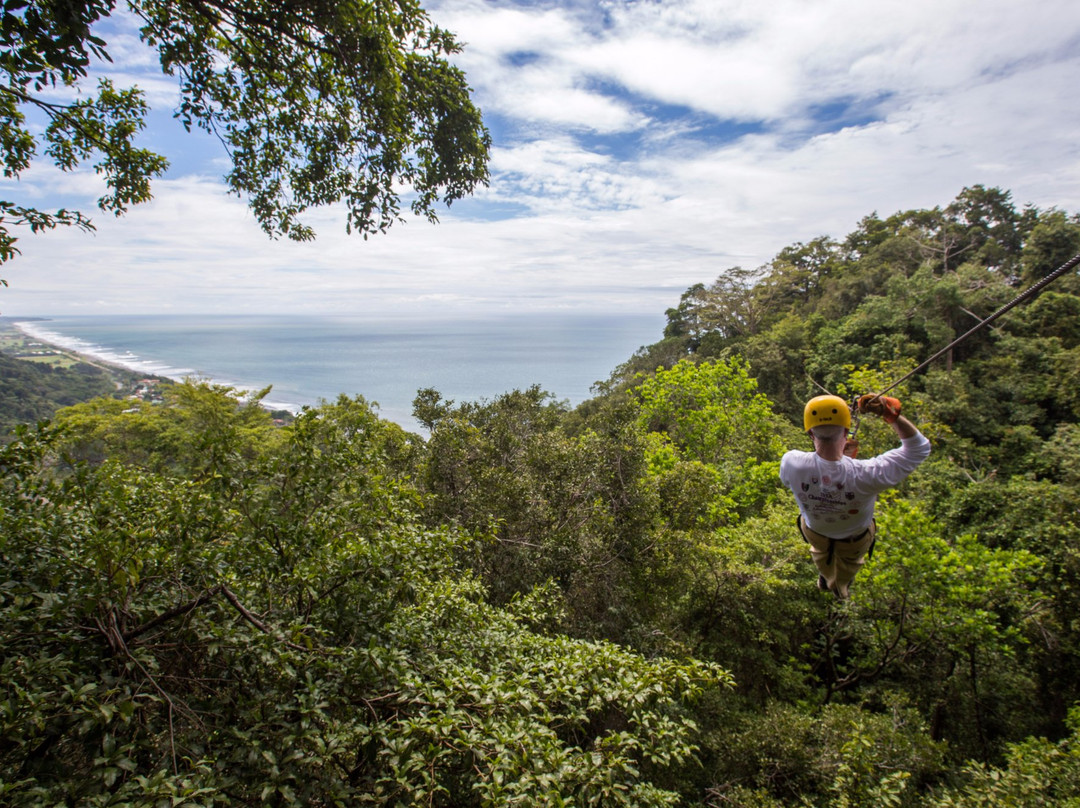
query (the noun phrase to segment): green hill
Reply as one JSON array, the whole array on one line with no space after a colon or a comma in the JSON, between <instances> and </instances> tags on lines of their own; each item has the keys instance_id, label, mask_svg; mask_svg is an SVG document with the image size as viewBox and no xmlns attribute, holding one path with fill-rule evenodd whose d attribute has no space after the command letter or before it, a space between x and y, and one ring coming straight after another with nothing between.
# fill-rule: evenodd
<instances>
[{"instance_id":1,"label":"green hill","mask_svg":"<svg viewBox=\"0 0 1080 808\"><path fill-rule=\"evenodd\" d=\"M0 447L0 792L4 805L589 806L946 808L1075 804L1080 788L1080 334L1080 278L1072 272L893 391L933 446L929 460L877 503L878 542L844 602L818 590L807 546L793 526L797 505L777 476L783 451L810 445L801 425L802 403L822 386L845 397L879 390L1080 251L1080 219L1059 211L1017 210L1005 192L975 186L942 208L866 217L849 237L793 245L755 271L719 267L715 283L695 285L669 313L666 336L619 367L596 397L573 410L534 386L481 402L454 403L435 390L420 390L413 405L425 439L382 419L363 399L341 396L278 428L256 399L222 386L192 382L167 387L161 405L98 398L58 410L54 423ZM860 426L861 458L897 445L892 429L869 415Z\"/></svg>"},{"instance_id":2,"label":"green hill","mask_svg":"<svg viewBox=\"0 0 1080 808\"><path fill-rule=\"evenodd\" d=\"M17 424L31 424L52 417L58 409L98 397L126 396L133 391L140 376L124 369L89 364L70 352L39 344L26 338L8 322L0 322L0 435L7 435Z\"/></svg>"}]
</instances>

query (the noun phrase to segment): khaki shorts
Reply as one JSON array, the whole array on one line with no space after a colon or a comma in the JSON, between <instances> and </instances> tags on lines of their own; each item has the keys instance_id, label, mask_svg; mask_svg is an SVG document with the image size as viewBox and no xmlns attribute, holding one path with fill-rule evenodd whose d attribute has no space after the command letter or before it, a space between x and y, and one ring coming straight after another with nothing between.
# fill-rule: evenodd
<instances>
[{"instance_id":1,"label":"khaki shorts","mask_svg":"<svg viewBox=\"0 0 1080 808\"><path fill-rule=\"evenodd\" d=\"M863 564L876 539L876 521L861 535L852 539L833 539L811 530L805 523L800 513L797 524L801 534L810 546L810 553L813 561L831 591L843 600L849 596L849 585Z\"/></svg>"}]
</instances>

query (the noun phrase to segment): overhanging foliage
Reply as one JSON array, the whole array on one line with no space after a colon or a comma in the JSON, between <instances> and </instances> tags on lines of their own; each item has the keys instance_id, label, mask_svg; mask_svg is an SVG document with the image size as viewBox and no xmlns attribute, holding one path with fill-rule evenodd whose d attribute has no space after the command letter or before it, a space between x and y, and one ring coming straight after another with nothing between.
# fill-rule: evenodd
<instances>
[{"instance_id":1,"label":"overhanging foliage","mask_svg":"<svg viewBox=\"0 0 1080 808\"><path fill-rule=\"evenodd\" d=\"M307 241L315 234L300 218L308 208L343 202L347 229L365 235L386 230L399 216L402 193L415 213L435 220L437 205L460 199L486 180L489 139L462 72L447 61L460 47L451 33L435 26L415 0L280 3L263 0L130 0L126 6L141 21L140 38L158 53L163 72L179 81L176 117L185 128L199 127L218 137L233 163L225 179L231 191L246 200L266 234ZM19 177L43 153L60 169L70 171L90 161L109 189L99 200L101 210L118 214L151 197L151 182L168 168L165 157L136 144L148 110L139 88L118 88L105 76L92 93L85 85L95 74L108 73L110 57L101 24L117 12L113 0L58 3L47 0L7 0L0 28L0 157L6 177ZM0 202L0 263L17 253L12 226L29 226L33 232L64 225L93 227L82 213L64 210L51 212L8 201ZM26 119L28 110L44 115L49 124L42 134ZM57 102L57 92L83 94L79 100Z\"/></svg>"}]
</instances>

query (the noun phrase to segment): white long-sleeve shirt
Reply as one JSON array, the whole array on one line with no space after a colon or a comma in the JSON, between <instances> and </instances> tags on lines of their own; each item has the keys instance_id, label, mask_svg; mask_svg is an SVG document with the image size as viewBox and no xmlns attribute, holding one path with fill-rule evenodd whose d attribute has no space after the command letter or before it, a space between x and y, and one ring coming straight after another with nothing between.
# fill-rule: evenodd
<instances>
[{"instance_id":1,"label":"white long-sleeve shirt","mask_svg":"<svg viewBox=\"0 0 1080 808\"><path fill-rule=\"evenodd\" d=\"M930 452L930 441L920 433L902 440L901 446L864 461L844 456L840 461L826 461L813 452L789 450L781 459L780 479L794 494L806 525L815 532L836 539L844 539L860 535L869 527L873 519L877 496L883 491L899 484L927 458Z\"/></svg>"}]
</instances>

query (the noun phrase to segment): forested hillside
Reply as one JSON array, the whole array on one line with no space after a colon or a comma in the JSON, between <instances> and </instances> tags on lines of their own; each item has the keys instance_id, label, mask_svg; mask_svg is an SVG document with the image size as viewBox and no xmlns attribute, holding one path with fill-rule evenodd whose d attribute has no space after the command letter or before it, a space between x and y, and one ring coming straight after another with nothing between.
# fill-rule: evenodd
<instances>
[{"instance_id":1,"label":"forested hillside","mask_svg":"<svg viewBox=\"0 0 1080 808\"><path fill-rule=\"evenodd\" d=\"M795 502L776 477L783 451L810 446L800 427L803 402L824 388L846 397L879 391L1080 251L1080 217L1058 210L1017 209L1007 192L975 186L942 208L866 216L849 236L794 244L756 270L718 267L715 283L692 287L669 313L664 338L631 358L582 406L568 410L538 388L510 391L493 401L458 403L421 389L413 412L428 434L417 437L378 417L363 399L340 398L276 429L256 397L198 382L169 387L165 406L137 408L104 398L66 408L44 430L27 429L0 453L0 682L0 802L12 805L195 805L906 806L1075 805L1080 793L1080 440L1080 278L1068 273L892 392L934 445L930 459L877 506L881 538L845 602L822 592L795 523ZM893 431L869 416L860 425L861 458L895 446Z\"/></svg>"},{"instance_id":2,"label":"forested hillside","mask_svg":"<svg viewBox=\"0 0 1080 808\"><path fill-rule=\"evenodd\" d=\"M0 436L6 435L17 425L50 418L57 409L100 396L109 396L121 392L126 395L134 386L135 374L119 371L109 374L97 367L84 363L75 364L69 367L55 366L27 361L0 352ZM122 387L118 392L118 377L125 379Z\"/></svg>"}]
</instances>

